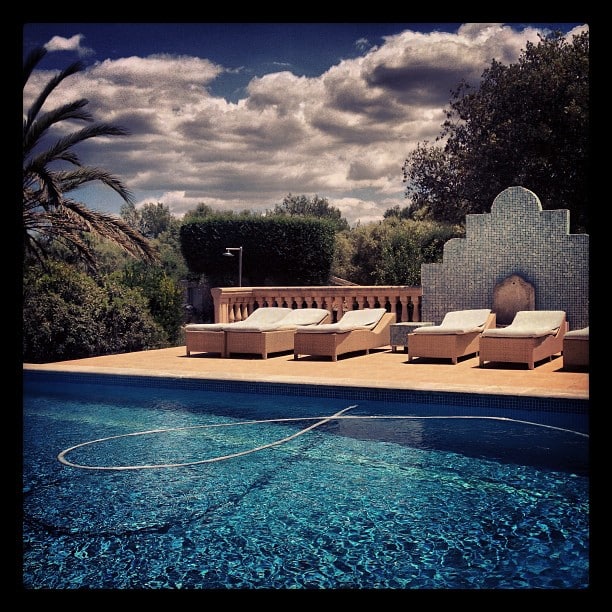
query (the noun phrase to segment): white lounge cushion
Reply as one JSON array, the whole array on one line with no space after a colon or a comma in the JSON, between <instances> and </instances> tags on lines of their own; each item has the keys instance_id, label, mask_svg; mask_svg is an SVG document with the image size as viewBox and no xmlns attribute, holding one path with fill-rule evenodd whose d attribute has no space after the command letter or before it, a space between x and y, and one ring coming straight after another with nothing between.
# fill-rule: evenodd
<instances>
[{"instance_id":1,"label":"white lounge cushion","mask_svg":"<svg viewBox=\"0 0 612 612\"><path fill-rule=\"evenodd\" d=\"M386 312L386 308L367 308L367 309L347 311L339 322L312 326L301 326L296 329L301 333L346 333L358 329L371 330L378 324Z\"/></svg>"},{"instance_id":2,"label":"white lounge cushion","mask_svg":"<svg viewBox=\"0 0 612 612\"><path fill-rule=\"evenodd\" d=\"M531 338L542 337L556 334L565 318L565 311L536 311L518 311L515 316L511 324L504 328L487 329L483 333L483 337Z\"/></svg>"},{"instance_id":3,"label":"white lounge cushion","mask_svg":"<svg viewBox=\"0 0 612 612\"><path fill-rule=\"evenodd\" d=\"M275 324L292 312L292 308L280 307L260 307L252 312L247 318L242 321L228 323L189 324L185 326L186 331L222 331L235 328L240 329L254 325L270 325Z\"/></svg>"},{"instance_id":4,"label":"white lounge cushion","mask_svg":"<svg viewBox=\"0 0 612 612\"><path fill-rule=\"evenodd\" d=\"M227 324L223 323L212 323L208 324L188 324L184 327L186 331L215 331L222 332Z\"/></svg>"},{"instance_id":5,"label":"white lounge cushion","mask_svg":"<svg viewBox=\"0 0 612 612\"><path fill-rule=\"evenodd\" d=\"M467 309L465 310L453 311L447 312L439 326L428 326L416 328L413 333L426 334L463 334L483 331L488 318L491 312L491 309Z\"/></svg>"},{"instance_id":6,"label":"white lounge cushion","mask_svg":"<svg viewBox=\"0 0 612 612\"><path fill-rule=\"evenodd\" d=\"M294 309L285 317L281 321L279 325L282 329L289 329L301 326L317 325L330 316L331 313L326 309L314 308L302 308L300 309Z\"/></svg>"},{"instance_id":7,"label":"white lounge cushion","mask_svg":"<svg viewBox=\"0 0 612 612\"><path fill-rule=\"evenodd\" d=\"M363 327L374 328L386 313L386 308L366 308L364 309L347 311L338 323L340 325L344 327Z\"/></svg>"},{"instance_id":8,"label":"white lounge cushion","mask_svg":"<svg viewBox=\"0 0 612 612\"><path fill-rule=\"evenodd\" d=\"M239 331L245 331L251 329L272 328L276 328L277 324L293 310L291 308L283 307L260 307L252 312L246 319L237 322L225 324L223 328L226 331L238 330Z\"/></svg>"},{"instance_id":9,"label":"white lounge cushion","mask_svg":"<svg viewBox=\"0 0 612 612\"><path fill-rule=\"evenodd\" d=\"M287 307L260 307L253 311L245 320L234 323L230 325L240 325L248 323L253 324L274 324L285 318L288 314L292 312L292 309Z\"/></svg>"},{"instance_id":10,"label":"white lounge cushion","mask_svg":"<svg viewBox=\"0 0 612 612\"><path fill-rule=\"evenodd\" d=\"M580 329L570 331L565 334L564 338L569 338L575 340L589 340L589 327L587 327Z\"/></svg>"},{"instance_id":11,"label":"white lounge cushion","mask_svg":"<svg viewBox=\"0 0 612 612\"><path fill-rule=\"evenodd\" d=\"M244 324L236 325L226 326L226 331L231 332L235 331L244 332L258 332L288 330L296 329L299 325L316 325L330 315L329 311L324 309L312 308L304 309L292 309L276 322L253 323L248 319L242 322Z\"/></svg>"}]
</instances>

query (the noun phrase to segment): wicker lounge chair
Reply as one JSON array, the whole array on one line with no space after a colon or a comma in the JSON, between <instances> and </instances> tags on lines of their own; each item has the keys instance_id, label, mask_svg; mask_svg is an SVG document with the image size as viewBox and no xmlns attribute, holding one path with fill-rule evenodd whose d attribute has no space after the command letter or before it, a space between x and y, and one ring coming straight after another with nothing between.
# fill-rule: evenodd
<instances>
[{"instance_id":1,"label":"wicker lounge chair","mask_svg":"<svg viewBox=\"0 0 612 612\"><path fill-rule=\"evenodd\" d=\"M293 310L285 307L262 307L255 310L244 320L233 323L187 324L185 328L186 352L187 356L194 352L218 353L224 358L226 354L226 344L225 329L229 328L259 325L270 325L279 321Z\"/></svg>"},{"instance_id":2,"label":"wicker lounge chair","mask_svg":"<svg viewBox=\"0 0 612 612\"><path fill-rule=\"evenodd\" d=\"M307 327L300 327L296 330L294 340L294 359L298 359L299 355L307 355L331 357L332 361L337 361L338 356L343 354L360 351L364 351L369 354L370 349L386 346L390 344L390 327L396 318L394 313L387 313L384 308L365 309L349 311L345 313L339 322Z\"/></svg>"},{"instance_id":3,"label":"wicker lounge chair","mask_svg":"<svg viewBox=\"0 0 612 612\"><path fill-rule=\"evenodd\" d=\"M585 328L569 331L565 335L563 341L563 360L564 368L581 368L589 366L589 326Z\"/></svg>"},{"instance_id":4,"label":"wicker lounge chair","mask_svg":"<svg viewBox=\"0 0 612 612\"><path fill-rule=\"evenodd\" d=\"M225 327L225 356L230 357L232 353L249 354L256 354L267 360L268 354L294 350L294 338L295 330L300 326L317 326L322 323L331 320L331 314L328 310L316 308L291 309L288 314L277 322L270 324L247 324L248 319L244 321L244 325L233 325Z\"/></svg>"},{"instance_id":5,"label":"wicker lounge chair","mask_svg":"<svg viewBox=\"0 0 612 612\"><path fill-rule=\"evenodd\" d=\"M567 331L566 315L564 311L536 311L521 311L517 312L511 324L504 328L492 328L484 331L480 338L480 346L479 355L480 367L484 366L485 362L497 362L526 363L529 369L534 369L535 363L546 358L551 359L553 355L562 353L564 337Z\"/></svg>"},{"instance_id":6,"label":"wicker lounge chair","mask_svg":"<svg viewBox=\"0 0 612 612\"><path fill-rule=\"evenodd\" d=\"M468 309L448 312L439 326L429 326L418 328L408 335L408 362L418 357L447 359L451 360L452 364L457 364L458 358L478 353L480 336L484 330L495 326L497 316L488 309Z\"/></svg>"}]
</instances>

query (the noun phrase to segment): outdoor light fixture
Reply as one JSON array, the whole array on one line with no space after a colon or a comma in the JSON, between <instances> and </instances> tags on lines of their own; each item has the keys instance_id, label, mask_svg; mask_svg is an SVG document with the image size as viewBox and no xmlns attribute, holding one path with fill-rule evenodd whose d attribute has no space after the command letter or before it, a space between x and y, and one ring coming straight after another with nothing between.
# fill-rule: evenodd
<instances>
[{"instance_id":1,"label":"outdoor light fixture","mask_svg":"<svg viewBox=\"0 0 612 612\"><path fill-rule=\"evenodd\" d=\"M238 286L241 287L242 285L242 258L243 246L239 247L226 247L226 250L223 256L230 257L234 257L232 251L238 251L239 255L238 268L239 266L238 279Z\"/></svg>"}]
</instances>

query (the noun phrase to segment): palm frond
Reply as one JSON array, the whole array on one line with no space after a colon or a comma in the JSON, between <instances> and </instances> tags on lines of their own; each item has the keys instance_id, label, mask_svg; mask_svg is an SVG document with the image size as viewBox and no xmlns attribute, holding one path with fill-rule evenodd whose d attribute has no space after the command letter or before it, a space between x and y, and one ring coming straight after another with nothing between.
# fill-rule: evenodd
<instances>
[{"instance_id":1,"label":"palm frond","mask_svg":"<svg viewBox=\"0 0 612 612\"><path fill-rule=\"evenodd\" d=\"M80 120L88 122L93 121L91 114L82 107L88 104L88 99L79 99L42 114L30 123L24 122L23 135L23 144L24 158L28 154L53 125L65 120Z\"/></svg>"},{"instance_id":2,"label":"palm frond","mask_svg":"<svg viewBox=\"0 0 612 612\"><path fill-rule=\"evenodd\" d=\"M27 116L25 129L27 130L38 114L40 110L49 96L63 80L72 75L83 70L84 64L78 61L73 63L56 75L52 77L43 90L37 97L28 112ZM24 72L24 88L33 70L38 63L46 54L46 50L42 54L37 49L30 54L31 59L29 64L27 63L27 68ZM35 63L30 63L36 59Z\"/></svg>"},{"instance_id":3,"label":"palm frond","mask_svg":"<svg viewBox=\"0 0 612 612\"><path fill-rule=\"evenodd\" d=\"M30 52L26 58L23 69L23 80L22 87L26 87L25 86L30 77L32 72L42 59L42 58L46 56L47 52L46 48L42 47L37 47Z\"/></svg>"},{"instance_id":4,"label":"palm frond","mask_svg":"<svg viewBox=\"0 0 612 612\"><path fill-rule=\"evenodd\" d=\"M41 92L28 112L23 129L23 207L24 249L39 259L44 258L49 244L56 240L74 251L95 270L93 253L83 237L90 233L111 241L133 256L155 264L160 260L157 252L148 239L119 217L90 209L84 203L67 198L67 194L90 182L99 182L115 191L126 202L133 205L133 196L120 180L102 169L83 165L74 149L75 145L92 138L108 136L122 136L130 134L126 129L105 123L94 123L58 139L47 149L32 155L35 148L55 125L66 120L92 121L92 116L85 108L89 101L80 99L44 113L40 113L42 106L51 93L65 78L84 68L80 63L76 62L52 78ZM43 48L31 53L24 65L24 86L35 67L46 53ZM73 165L73 170L54 170L50 165L58 162Z\"/></svg>"},{"instance_id":5,"label":"palm frond","mask_svg":"<svg viewBox=\"0 0 612 612\"><path fill-rule=\"evenodd\" d=\"M37 166L24 172L24 204L32 205L32 199L36 200L35 205L43 208L48 209L61 205L62 198L61 185L57 182L56 173L48 170L47 166Z\"/></svg>"},{"instance_id":6,"label":"palm frond","mask_svg":"<svg viewBox=\"0 0 612 612\"><path fill-rule=\"evenodd\" d=\"M66 152L71 148L80 143L88 139L106 136L124 136L130 133L123 128L103 123L98 123L79 130L59 139L48 149L38 155L38 164L45 164L60 160L67 161L70 157L78 161L71 161L81 166L75 153L71 153L69 158Z\"/></svg>"},{"instance_id":7,"label":"palm frond","mask_svg":"<svg viewBox=\"0 0 612 612\"><path fill-rule=\"evenodd\" d=\"M61 185L62 193L68 193L91 182L99 182L104 184L113 190L128 204L132 204L134 201L132 192L118 179L106 171L97 167L85 166L72 171L62 172L56 172L56 179Z\"/></svg>"},{"instance_id":8,"label":"palm frond","mask_svg":"<svg viewBox=\"0 0 612 612\"><path fill-rule=\"evenodd\" d=\"M121 218L114 215L93 210L87 207L83 203L71 200L64 200L64 209L71 212L86 225L88 231L94 232L101 237L109 240L121 247L130 255L141 258L150 263L155 263L159 261L158 253L152 243L139 232L135 230ZM71 217L72 222L76 222L75 217Z\"/></svg>"},{"instance_id":9,"label":"palm frond","mask_svg":"<svg viewBox=\"0 0 612 612\"><path fill-rule=\"evenodd\" d=\"M43 262L49 257L47 252L48 244L54 240L61 244L70 251L74 251L80 259L84 261L90 270L96 271L96 262L93 254L89 246L82 238L82 234L77 231L59 231L59 227L56 220L50 220L47 227L56 228L49 233L45 232L37 233L30 232L26 234L24 245L27 253L34 256L39 262Z\"/></svg>"}]
</instances>

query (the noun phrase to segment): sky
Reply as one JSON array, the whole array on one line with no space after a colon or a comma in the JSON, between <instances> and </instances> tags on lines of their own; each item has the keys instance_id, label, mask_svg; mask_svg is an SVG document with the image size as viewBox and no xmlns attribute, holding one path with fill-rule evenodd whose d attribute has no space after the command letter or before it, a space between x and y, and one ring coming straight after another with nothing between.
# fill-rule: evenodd
<instances>
[{"instance_id":1,"label":"sky","mask_svg":"<svg viewBox=\"0 0 612 612\"><path fill-rule=\"evenodd\" d=\"M538 35L559 29L569 37L589 28L583 23L248 23L23 23L23 57L34 48L44 46L48 52L24 89L24 112L54 74L79 59L86 69L62 82L42 110L85 97L94 119L128 129L130 136L91 139L75 149L84 165L101 167L120 179L133 194L137 208L147 203L163 203L177 217L203 203L218 211L270 211L288 195L326 198L352 226L379 221L387 209L408 204L401 166L418 144L433 143L440 134L453 91L463 79L476 87L493 59L505 64L516 63L528 41L538 44ZM123 200L106 186L93 186L70 194L94 209L119 215ZM70 131L83 127L72 123Z\"/></svg>"}]
</instances>

